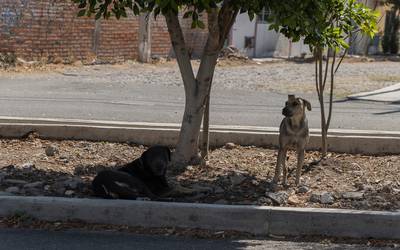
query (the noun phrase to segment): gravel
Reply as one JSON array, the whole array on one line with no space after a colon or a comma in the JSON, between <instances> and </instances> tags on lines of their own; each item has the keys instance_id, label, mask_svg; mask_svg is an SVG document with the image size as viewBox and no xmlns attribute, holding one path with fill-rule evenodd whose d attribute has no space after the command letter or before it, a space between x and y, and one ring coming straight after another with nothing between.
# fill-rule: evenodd
<instances>
[{"instance_id":1,"label":"gravel","mask_svg":"<svg viewBox=\"0 0 400 250\"><path fill-rule=\"evenodd\" d=\"M246 204L303 207L321 207L395 211L400 209L400 155L374 156L329 153L326 160L316 163L320 156L317 152L307 152L301 180L302 186L295 188L293 172L296 162L295 152L289 152L288 166L289 170L288 187L278 185L272 192L268 187L271 182L275 167L277 154L276 150L249 146L245 147L237 145L233 149L219 148L212 151L207 165L203 167L190 166L183 172L178 174L171 170L168 174L169 181L180 188L169 194L177 202L196 202L214 204ZM20 195L34 195L84 198L92 196L90 184L97 172L104 169L113 169L140 156L146 147L119 143L75 141L51 141L34 138L21 140L0 140L0 175L4 179L0 183L0 192L16 192ZM53 157L47 157L44 150L50 144L58 148L59 153ZM23 167L26 162L32 163L30 168ZM70 161L65 162L60 159L61 155Z\"/></svg>"},{"instance_id":2,"label":"gravel","mask_svg":"<svg viewBox=\"0 0 400 250\"><path fill-rule=\"evenodd\" d=\"M253 91L285 93L294 91L298 94L315 93L314 72L314 63L298 62L290 62L282 60L278 60L273 62L259 64L244 62L230 64L222 63L218 66L214 77L213 88L220 89L248 90ZM141 64L134 62L128 62L118 65L70 66L48 66L48 70L29 73L26 69L16 73L0 72L0 78L3 76L16 78L21 77L25 79L34 78L73 82L74 79L79 78L80 88L85 88L85 84L103 84L108 87L109 83L123 85L131 84L140 85L150 85L183 86L180 73L175 61L162 64ZM345 59L336 76L336 82L335 93L337 97L343 97L349 94L377 89L400 82L399 62L388 61L354 62L349 59ZM196 72L199 64L196 60L192 62Z\"/></svg>"}]
</instances>

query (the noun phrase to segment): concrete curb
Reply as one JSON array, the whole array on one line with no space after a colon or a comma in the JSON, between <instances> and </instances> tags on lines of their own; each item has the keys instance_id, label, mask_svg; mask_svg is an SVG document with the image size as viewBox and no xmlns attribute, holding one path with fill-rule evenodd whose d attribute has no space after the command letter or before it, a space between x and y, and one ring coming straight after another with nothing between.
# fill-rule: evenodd
<instances>
[{"instance_id":1,"label":"concrete curb","mask_svg":"<svg viewBox=\"0 0 400 250\"><path fill-rule=\"evenodd\" d=\"M0 137L7 138L20 138L33 131L38 132L41 138L48 139L65 139L99 141L126 142L131 142L139 144L150 145L158 144L170 146L175 146L179 135L180 125L168 123L145 123L98 121L62 119L40 119L34 118L0 117ZM400 132L394 131L347 130L331 129L329 139L329 150L336 152L354 153L377 154L400 153ZM251 145L263 147L277 147L278 143L278 128L264 127L238 126L211 126L210 131L210 145L213 147L219 147L225 145L226 141L241 145ZM310 129L310 142L307 149L318 149L320 144L320 135L318 129Z\"/></svg>"},{"instance_id":2,"label":"concrete curb","mask_svg":"<svg viewBox=\"0 0 400 250\"><path fill-rule=\"evenodd\" d=\"M400 239L400 212L384 212L335 209L301 208L282 208L249 206L172 203L136 201L63 198L47 197L30 197L4 196L0 199L0 216L10 216L20 211L39 219L53 221L81 220L90 223L151 227L165 227L196 228L214 230L233 230L261 235L314 235L339 237L390 239Z\"/></svg>"}]
</instances>

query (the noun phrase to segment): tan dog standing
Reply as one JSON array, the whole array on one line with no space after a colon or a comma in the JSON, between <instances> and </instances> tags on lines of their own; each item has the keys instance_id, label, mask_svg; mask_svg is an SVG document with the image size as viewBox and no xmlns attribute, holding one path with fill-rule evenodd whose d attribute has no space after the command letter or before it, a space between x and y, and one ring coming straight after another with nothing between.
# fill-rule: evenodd
<instances>
[{"instance_id":1,"label":"tan dog standing","mask_svg":"<svg viewBox=\"0 0 400 250\"><path fill-rule=\"evenodd\" d=\"M293 95L288 95L288 99L281 113L285 116L280 125L279 136L279 147L277 163L273 180L274 184L278 183L281 173L283 167L283 185L287 185L287 168L285 165L287 150L291 147L295 147L297 152L296 185L299 185L301 171L304 160L304 153L305 147L309 140L309 133L308 122L305 113L305 109L311 110L311 104L306 100L301 98L297 98Z\"/></svg>"}]
</instances>

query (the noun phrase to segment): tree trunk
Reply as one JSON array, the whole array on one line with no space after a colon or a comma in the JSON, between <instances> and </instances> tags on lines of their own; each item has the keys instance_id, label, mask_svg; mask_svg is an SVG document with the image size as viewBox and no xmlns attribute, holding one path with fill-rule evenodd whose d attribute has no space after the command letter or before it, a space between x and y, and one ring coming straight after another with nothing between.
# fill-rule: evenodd
<instances>
[{"instance_id":1,"label":"tree trunk","mask_svg":"<svg viewBox=\"0 0 400 250\"><path fill-rule=\"evenodd\" d=\"M326 157L327 151L327 131L325 111L324 98L324 90L327 76L328 62L329 50L327 56L327 61L325 69L325 73L324 75L323 66L323 52L322 48L316 48L315 57L315 64L316 62L315 69L315 74L316 88L318 96L319 104L320 104L321 122L321 150L322 158Z\"/></svg>"},{"instance_id":2,"label":"tree trunk","mask_svg":"<svg viewBox=\"0 0 400 250\"><path fill-rule=\"evenodd\" d=\"M210 90L217 60L220 51L237 15L237 11L233 11L229 6L223 4L220 10L212 9L208 14L208 25L209 35L203 53L197 75L195 78L188 50L185 43L182 31L177 14L172 13L172 12L165 14L168 30L180 70L184 85L185 93L185 108L180 133L176 150L173 156L173 163L177 168L181 168L187 165L196 165L200 163L201 159L198 150L199 137L200 129L208 94Z\"/></svg>"},{"instance_id":3,"label":"tree trunk","mask_svg":"<svg viewBox=\"0 0 400 250\"><path fill-rule=\"evenodd\" d=\"M151 62L151 30L150 13L141 13L139 17L139 31L138 36L139 44L138 49L139 61L144 63L148 63Z\"/></svg>"},{"instance_id":4,"label":"tree trunk","mask_svg":"<svg viewBox=\"0 0 400 250\"><path fill-rule=\"evenodd\" d=\"M205 109L204 111L203 122L202 139L201 156L203 160L203 163L206 163L208 157L209 147L209 120L210 100L210 92L209 92L207 97Z\"/></svg>"}]
</instances>

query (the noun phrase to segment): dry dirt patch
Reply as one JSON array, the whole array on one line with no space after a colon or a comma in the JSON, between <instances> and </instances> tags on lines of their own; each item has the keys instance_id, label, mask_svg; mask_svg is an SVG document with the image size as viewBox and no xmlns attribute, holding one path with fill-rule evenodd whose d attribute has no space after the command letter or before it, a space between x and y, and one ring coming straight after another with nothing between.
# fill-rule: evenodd
<instances>
[{"instance_id":1,"label":"dry dirt patch","mask_svg":"<svg viewBox=\"0 0 400 250\"><path fill-rule=\"evenodd\" d=\"M170 180L190 189L193 193L174 197L177 202L195 202L221 204L241 204L311 207L348 208L375 210L400 210L400 155L373 156L341 154L331 153L325 161L315 163L319 156L317 152L307 152L302 177L302 185L294 188L293 175L289 179L290 187L282 187L273 191L269 189L269 182L272 177L276 160L276 150L263 148L236 146L230 149L224 147L212 151L207 167L190 166L181 174L168 173ZM43 140L32 136L23 140L0 140L0 194L34 195L84 197L91 197L90 183L97 171L107 168L114 168L136 158L144 151L146 147L122 143L71 141L55 141ZM295 165L295 154L290 151L288 164L291 171Z\"/></svg>"}]
</instances>

